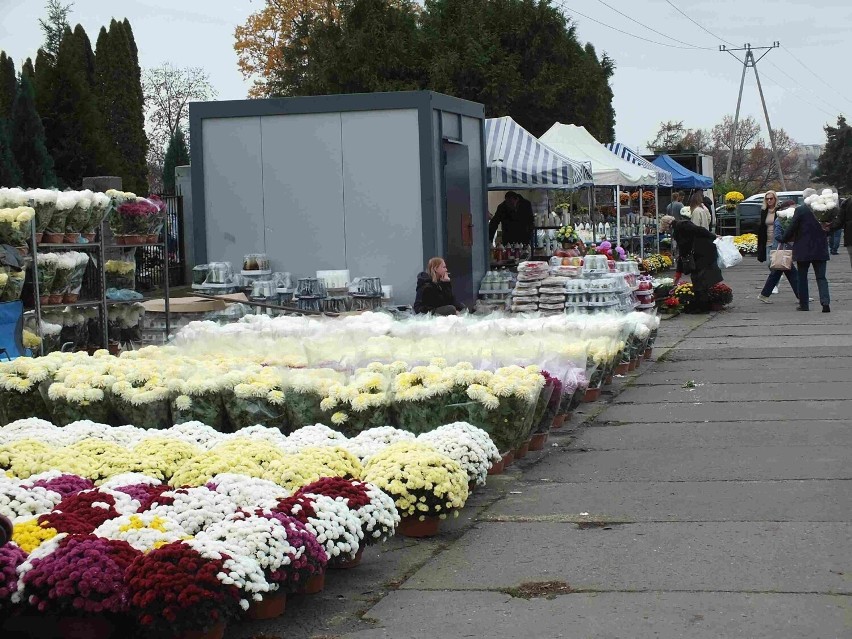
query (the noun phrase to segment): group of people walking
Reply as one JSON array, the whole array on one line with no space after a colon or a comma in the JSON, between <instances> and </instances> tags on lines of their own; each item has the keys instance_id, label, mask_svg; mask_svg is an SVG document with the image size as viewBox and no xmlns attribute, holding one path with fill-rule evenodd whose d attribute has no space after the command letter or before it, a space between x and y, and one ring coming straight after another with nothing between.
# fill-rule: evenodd
<instances>
[{"instance_id":1,"label":"group of people walking","mask_svg":"<svg viewBox=\"0 0 852 639\"><path fill-rule=\"evenodd\" d=\"M772 269L757 299L767 304L772 303L771 296L782 276L786 277L798 302L797 310L809 312L811 299L809 295L808 273L812 266L817 284L822 312L830 313L830 292L826 274L830 253L838 254L830 248L829 238L841 231L852 263L852 199L848 198L842 203L837 214L831 222L821 222L806 202L797 206L787 229L783 228L778 213L795 205L795 202L779 203L777 193L769 190L764 196L758 231L758 261L763 262L769 261L773 250L791 250L793 262L787 270ZM802 193L805 199L816 193L815 189L807 189Z\"/></svg>"}]
</instances>

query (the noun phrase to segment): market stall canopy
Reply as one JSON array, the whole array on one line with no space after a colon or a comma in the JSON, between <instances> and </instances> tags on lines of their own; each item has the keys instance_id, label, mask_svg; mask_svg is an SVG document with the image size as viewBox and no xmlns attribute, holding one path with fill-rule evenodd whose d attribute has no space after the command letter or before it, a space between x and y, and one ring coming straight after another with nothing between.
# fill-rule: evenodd
<instances>
[{"instance_id":1,"label":"market stall canopy","mask_svg":"<svg viewBox=\"0 0 852 639\"><path fill-rule=\"evenodd\" d=\"M657 185L661 187L669 187L673 186L673 178L672 173L653 164L637 153L625 145L617 142L615 143L607 143L603 146L622 159L649 170L655 171L657 178Z\"/></svg>"},{"instance_id":2,"label":"market stall canopy","mask_svg":"<svg viewBox=\"0 0 852 639\"><path fill-rule=\"evenodd\" d=\"M703 176L688 169L677 162L667 155L660 155L654 159L652 163L656 166L672 173L673 186L677 188L706 189L712 188L713 184L713 179L707 176Z\"/></svg>"},{"instance_id":3,"label":"market stall canopy","mask_svg":"<svg viewBox=\"0 0 852 639\"><path fill-rule=\"evenodd\" d=\"M540 188L555 189L573 189L592 184L591 164L576 161L556 152L543 143L508 116L485 120L486 154L489 190L515 190Z\"/></svg>"},{"instance_id":4,"label":"market stall canopy","mask_svg":"<svg viewBox=\"0 0 852 639\"><path fill-rule=\"evenodd\" d=\"M578 160L591 162L594 184L600 186L624 186L657 185L656 173L621 159L608 150L583 127L562 124L557 122L541 137L541 141L562 155Z\"/></svg>"}]
</instances>

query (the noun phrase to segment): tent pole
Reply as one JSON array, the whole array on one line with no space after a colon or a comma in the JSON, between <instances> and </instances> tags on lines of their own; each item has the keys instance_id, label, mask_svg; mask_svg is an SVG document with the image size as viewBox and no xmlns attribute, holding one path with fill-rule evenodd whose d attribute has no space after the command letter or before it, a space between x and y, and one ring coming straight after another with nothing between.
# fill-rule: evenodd
<instances>
[{"instance_id":1,"label":"tent pole","mask_svg":"<svg viewBox=\"0 0 852 639\"><path fill-rule=\"evenodd\" d=\"M642 221L644 216L643 203L643 189L640 184L639 191L639 201L640 203L638 232L640 244L640 257L644 259L644 232Z\"/></svg>"},{"instance_id":2,"label":"tent pole","mask_svg":"<svg viewBox=\"0 0 852 639\"><path fill-rule=\"evenodd\" d=\"M656 240L656 253L659 254L660 252L659 227L659 200L658 187L655 187L655 221L654 232Z\"/></svg>"},{"instance_id":3,"label":"tent pole","mask_svg":"<svg viewBox=\"0 0 852 639\"><path fill-rule=\"evenodd\" d=\"M617 209L616 230L616 246L620 246L621 236L621 216L620 193L620 185L616 185L616 205Z\"/></svg>"}]
</instances>

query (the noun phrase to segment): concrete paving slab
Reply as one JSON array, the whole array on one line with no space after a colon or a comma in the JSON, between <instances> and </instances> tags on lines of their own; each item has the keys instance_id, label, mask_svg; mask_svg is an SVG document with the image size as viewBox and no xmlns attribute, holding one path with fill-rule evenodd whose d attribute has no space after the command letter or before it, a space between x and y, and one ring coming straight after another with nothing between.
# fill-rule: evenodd
<instances>
[{"instance_id":1,"label":"concrete paving slab","mask_svg":"<svg viewBox=\"0 0 852 639\"><path fill-rule=\"evenodd\" d=\"M768 367L758 372L751 370L732 371L728 370L711 370L707 369L692 371L672 371L667 372L654 370L635 377L634 386L666 385L671 384L680 386L690 379L703 383L722 384L740 384L759 381L764 384L784 383L791 381L791 373L787 368ZM796 375L811 383L834 382L852 382L852 369L831 369L821 368L802 371Z\"/></svg>"},{"instance_id":2,"label":"concrete paving slab","mask_svg":"<svg viewBox=\"0 0 852 639\"><path fill-rule=\"evenodd\" d=\"M737 421L797 421L815 419L829 419L852 420L852 400L820 402L803 400L796 402L783 402L761 401L729 403L725 402L697 402L693 403L614 405L606 409L597 419L602 422L612 421L628 423L639 422L692 422L701 421L714 422Z\"/></svg>"},{"instance_id":3,"label":"concrete paving slab","mask_svg":"<svg viewBox=\"0 0 852 639\"><path fill-rule=\"evenodd\" d=\"M852 479L852 446L755 446L744 448L685 448L665 450L567 451L530 467L523 479L535 482L546 480L554 482L627 481L640 482L649 481L767 480L790 479Z\"/></svg>"},{"instance_id":4,"label":"concrete paving slab","mask_svg":"<svg viewBox=\"0 0 852 639\"><path fill-rule=\"evenodd\" d=\"M852 335L829 335L817 334L780 337L773 334L768 334L765 326L763 334L758 336L744 336L701 338L691 335L678 344L678 350L706 350L747 349L751 351L758 349L772 352L779 349L779 342L783 339L783 352L792 349L835 348L840 349L845 348L849 350L852 346Z\"/></svg>"},{"instance_id":5,"label":"concrete paving slab","mask_svg":"<svg viewBox=\"0 0 852 639\"><path fill-rule=\"evenodd\" d=\"M494 592L449 592L399 591L391 594L370 610L367 616L381 627L348 635L346 639L452 639L488 637L494 639L540 638L651 639L710 639L744 637L755 639L807 639L848 637L852 631L849 614L852 599L844 596L814 595L664 592L632 593L577 593L550 599L521 599Z\"/></svg>"},{"instance_id":6,"label":"concrete paving slab","mask_svg":"<svg viewBox=\"0 0 852 639\"><path fill-rule=\"evenodd\" d=\"M797 359L795 360L829 358L838 356L846 358L852 356L852 347L846 346L817 346L804 348L796 347L789 348L781 347L775 349L759 348L733 348L725 347L713 349L695 348L686 348L683 343L669 354L668 358L672 361L678 361L699 359L706 362L706 366L712 366L711 360L720 360L741 359L752 360L757 358L780 359Z\"/></svg>"},{"instance_id":7,"label":"concrete paving slab","mask_svg":"<svg viewBox=\"0 0 852 639\"><path fill-rule=\"evenodd\" d=\"M689 335L690 340L699 338L706 339L721 337L752 337L763 336L767 334L767 328L766 324L739 326L717 326L714 321L692 331ZM849 324L841 323L830 325L820 324L818 328L811 323L803 324L773 324L771 328L771 335L780 337L793 336L809 336L817 332L821 335L849 335Z\"/></svg>"},{"instance_id":8,"label":"concrete paving slab","mask_svg":"<svg viewBox=\"0 0 852 639\"><path fill-rule=\"evenodd\" d=\"M852 481L804 481L635 482L596 482L565 484L520 484L514 492L481 514L480 519L485 521L522 520L551 521L574 521L595 520L640 522L779 521L845 521L852 510ZM579 513L588 513L588 519Z\"/></svg>"},{"instance_id":9,"label":"concrete paving slab","mask_svg":"<svg viewBox=\"0 0 852 639\"><path fill-rule=\"evenodd\" d=\"M779 401L824 400L844 400L852 397L852 387L849 383L836 381L817 383L790 380L788 371L788 380L783 383L766 384L762 379L754 379L749 383L714 385L695 378L696 387L684 388L686 382L670 387L656 387L652 392L645 388L626 389L615 398L615 403L628 404L669 403Z\"/></svg>"},{"instance_id":10,"label":"concrete paving slab","mask_svg":"<svg viewBox=\"0 0 852 639\"><path fill-rule=\"evenodd\" d=\"M653 364L652 372L692 371L697 370L716 371L729 370L744 371L752 371L759 375L765 369L778 366L777 357L767 357L763 352L751 358L721 359L693 359L682 361L660 361ZM800 359L795 365L796 374L805 379L810 371L835 370L852 370L852 356L835 355L831 357L818 357Z\"/></svg>"},{"instance_id":11,"label":"concrete paving slab","mask_svg":"<svg viewBox=\"0 0 852 639\"><path fill-rule=\"evenodd\" d=\"M735 523L646 523L580 530L573 524L543 523L482 523L471 529L464 537L411 577L402 588L420 590L472 590L512 588L524 582L563 580L576 590L630 590L775 592L837 594L852 594L852 556L846 551L852 534L851 523L803 523L795 522Z\"/></svg>"},{"instance_id":12,"label":"concrete paving slab","mask_svg":"<svg viewBox=\"0 0 852 639\"><path fill-rule=\"evenodd\" d=\"M576 433L575 447L600 450L632 449L722 448L764 446L770 443L774 446L852 446L852 424L844 421L763 422L742 423L734 422L712 423L639 423L620 425L615 424L585 428Z\"/></svg>"}]
</instances>

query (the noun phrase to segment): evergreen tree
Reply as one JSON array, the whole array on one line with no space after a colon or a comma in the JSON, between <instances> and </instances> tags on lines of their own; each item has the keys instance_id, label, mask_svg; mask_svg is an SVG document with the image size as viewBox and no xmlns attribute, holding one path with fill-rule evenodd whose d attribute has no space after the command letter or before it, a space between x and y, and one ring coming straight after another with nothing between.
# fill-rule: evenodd
<instances>
[{"instance_id":1,"label":"evergreen tree","mask_svg":"<svg viewBox=\"0 0 852 639\"><path fill-rule=\"evenodd\" d=\"M11 118L17 87L15 68L13 59L3 51L0 54L0 119L4 119L8 120Z\"/></svg>"},{"instance_id":2,"label":"evergreen tree","mask_svg":"<svg viewBox=\"0 0 852 639\"><path fill-rule=\"evenodd\" d=\"M813 176L818 181L836 187L840 193L847 194L852 193L852 127L847 122L843 115L838 116L836 128L826 124L824 128L826 135L826 145L818 160L818 164Z\"/></svg>"},{"instance_id":3,"label":"evergreen tree","mask_svg":"<svg viewBox=\"0 0 852 639\"><path fill-rule=\"evenodd\" d=\"M48 0L46 7L48 14L45 19L40 19L39 23L45 38L45 42L42 48L51 63L55 64L59 51L60 46L66 29L70 28L68 21L68 17L73 4L64 5L58 0Z\"/></svg>"},{"instance_id":4,"label":"evergreen tree","mask_svg":"<svg viewBox=\"0 0 852 639\"><path fill-rule=\"evenodd\" d=\"M22 75L26 75L30 81L30 82L34 87L35 73L34 66L31 58L27 58L22 68L21 73Z\"/></svg>"},{"instance_id":5,"label":"evergreen tree","mask_svg":"<svg viewBox=\"0 0 852 639\"><path fill-rule=\"evenodd\" d=\"M47 98L51 115L50 125L46 127L48 135L48 146L54 159L58 176L68 187L78 187L83 177L116 173L117 159L112 151L93 88L88 80L86 42L68 29L65 33L58 53L53 81L52 93ZM36 77L40 81L40 70L37 63ZM41 102L41 87L38 95Z\"/></svg>"},{"instance_id":6,"label":"evergreen tree","mask_svg":"<svg viewBox=\"0 0 852 639\"><path fill-rule=\"evenodd\" d=\"M88 36L82 26L79 23L74 29L73 34L78 41L78 44L84 57L84 66L86 80L93 89L95 85L95 55L92 49L91 42Z\"/></svg>"},{"instance_id":7,"label":"evergreen tree","mask_svg":"<svg viewBox=\"0 0 852 639\"><path fill-rule=\"evenodd\" d=\"M190 160L189 149L186 143L182 130L179 126L170 140L165 156L163 168L163 177L164 193L169 194L175 194L175 168L178 166L184 166L190 164Z\"/></svg>"},{"instance_id":8,"label":"evergreen tree","mask_svg":"<svg viewBox=\"0 0 852 639\"><path fill-rule=\"evenodd\" d=\"M21 187L40 188L54 186L56 181L53 168L53 161L45 146L45 133L41 119L36 109L33 89L28 77L22 73L14 107L14 129L12 133L12 149L14 158L21 171Z\"/></svg>"},{"instance_id":9,"label":"evergreen tree","mask_svg":"<svg viewBox=\"0 0 852 639\"><path fill-rule=\"evenodd\" d=\"M33 84L36 98L36 106L45 124L46 134L49 143L52 137L50 129L53 118L53 100L55 89L55 64L44 49L38 49L35 64L35 79Z\"/></svg>"},{"instance_id":10,"label":"evergreen tree","mask_svg":"<svg viewBox=\"0 0 852 639\"><path fill-rule=\"evenodd\" d=\"M147 164L144 157L147 152L147 139L145 135L141 85L138 79L141 75L133 54L136 46L130 44L124 24L113 20L108 31L102 27L97 40L95 62L95 83L99 106L105 117L105 123L109 142L118 160L116 174L121 176L126 189L139 193L147 191Z\"/></svg>"},{"instance_id":11,"label":"evergreen tree","mask_svg":"<svg viewBox=\"0 0 852 639\"><path fill-rule=\"evenodd\" d=\"M21 182L20 172L15 161L12 149L10 132L11 124L7 119L0 118L0 187L6 187L19 186Z\"/></svg>"}]
</instances>

